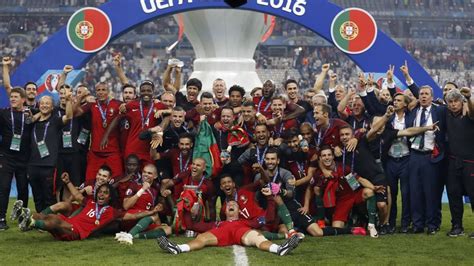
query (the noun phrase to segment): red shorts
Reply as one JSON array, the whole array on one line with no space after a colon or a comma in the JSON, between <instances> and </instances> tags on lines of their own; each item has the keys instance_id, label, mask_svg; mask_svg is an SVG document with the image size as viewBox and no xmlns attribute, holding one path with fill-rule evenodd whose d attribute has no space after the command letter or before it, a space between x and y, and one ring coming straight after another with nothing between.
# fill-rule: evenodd
<instances>
[{"instance_id":1,"label":"red shorts","mask_svg":"<svg viewBox=\"0 0 474 266\"><path fill-rule=\"evenodd\" d=\"M336 203L336 204L333 216L333 221L338 221L347 222L348 216L353 206L361 203L364 202L363 195L363 189L361 189L355 192L355 193L343 196L344 197L337 198Z\"/></svg>"},{"instance_id":2,"label":"red shorts","mask_svg":"<svg viewBox=\"0 0 474 266\"><path fill-rule=\"evenodd\" d=\"M123 171L123 165L122 158L120 153L108 153L104 154L96 153L92 151L89 151L87 157L86 181L93 180L96 178L96 175L100 167L105 164L109 166L112 171L112 177L116 177L122 175Z\"/></svg>"},{"instance_id":3,"label":"red shorts","mask_svg":"<svg viewBox=\"0 0 474 266\"><path fill-rule=\"evenodd\" d=\"M81 238L79 232L75 231L73 225L71 225L71 231L67 232L61 232L63 233L55 232L51 232L52 236L57 240L64 241L70 241L81 240ZM60 215L57 216L62 220L67 221L68 218L65 216L60 214Z\"/></svg>"},{"instance_id":4,"label":"red shorts","mask_svg":"<svg viewBox=\"0 0 474 266\"><path fill-rule=\"evenodd\" d=\"M241 245L241 239L247 232L252 229L244 223L240 221L235 222L224 222L225 224L209 231L212 234L217 238L218 242L218 246Z\"/></svg>"}]
</instances>

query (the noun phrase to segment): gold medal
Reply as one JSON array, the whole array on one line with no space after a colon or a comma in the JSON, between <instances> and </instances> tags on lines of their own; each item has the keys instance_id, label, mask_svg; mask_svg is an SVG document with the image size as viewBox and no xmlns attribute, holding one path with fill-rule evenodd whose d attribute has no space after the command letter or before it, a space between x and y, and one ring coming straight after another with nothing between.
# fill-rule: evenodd
<instances>
[{"instance_id":1,"label":"gold medal","mask_svg":"<svg viewBox=\"0 0 474 266\"><path fill-rule=\"evenodd\" d=\"M103 125L103 128L107 128L107 123L105 120L102 125Z\"/></svg>"},{"instance_id":2,"label":"gold medal","mask_svg":"<svg viewBox=\"0 0 474 266\"><path fill-rule=\"evenodd\" d=\"M95 224L97 227L100 223L100 221L98 220L97 221L96 219Z\"/></svg>"}]
</instances>

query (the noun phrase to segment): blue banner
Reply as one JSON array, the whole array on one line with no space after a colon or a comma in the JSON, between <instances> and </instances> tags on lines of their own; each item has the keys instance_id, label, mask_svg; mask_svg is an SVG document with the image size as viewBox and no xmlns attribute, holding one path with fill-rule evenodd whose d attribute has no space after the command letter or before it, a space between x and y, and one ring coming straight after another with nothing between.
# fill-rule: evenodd
<instances>
[{"instance_id":1,"label":"blue banner","mask_svg":"<svg viewBox=\"0 0 474 266\"><path fill-rule=\"evenodd\" d=\"M111 34L109 43L134 28L151 20L158 18L192 10L215 8L230 8L225 2L216 0L182 0L166 1L144 0L110 0L98 8L104 12L111 24ZM33 52L16 70L12 75L11 80L12 85L22 85L31 80L38 80L48 69L61 69L65 64L73 65L74 69L81 69L97 51L93 53L83 52L73 47L72 42L68 35L68 27L63 27ZM331 43L335 44L331 36L333 20L342 8L332 3L322 0L283 0L279 1L261 0L249 0L247 4L243 5L239 9L256 11L281 17L292 21L313 31ZM370 48L360 54L346 54L349 58L357 64L364 72L385 73L389 65L395 65L395 76L400 80L404 80L401 72L398 68L407 60L411 75L416 82L421 85L429 85L433 87L436 97L441 97L442 92L430 76L417 61L395 42L381 31L377 30L375 40ZM355 29L353 24L343 23L341 27L345 27L345 31L341 30L341 33L350 39L352 33L363 32L364 28ZM78 27L69 30L70 34L75 32L85 38L89 36L88 27L94 26L82 24ZM8 103L5 91L0 89L0 105L4 106ZM88 44L84 42L85 50ZM94 30L101 30L97 26Z\"/></svg>"}]
</instances>

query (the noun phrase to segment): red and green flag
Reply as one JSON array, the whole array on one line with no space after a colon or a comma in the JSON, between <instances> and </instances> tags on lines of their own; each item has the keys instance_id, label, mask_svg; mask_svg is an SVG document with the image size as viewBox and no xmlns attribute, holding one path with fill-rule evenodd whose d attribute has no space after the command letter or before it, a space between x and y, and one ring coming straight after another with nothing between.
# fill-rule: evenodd
<instances>
[{"instance_id":1,"label":"red and green flag","mask_svg":"<svg viewBox=\"0 0 474 266\"><path fill-rule=\"evenodd\" d=\"M96 52L106 46L110 39L112 31L112 25L109 18L101 9L87 7L79 10L74 13L69 20L67 26L67 35L70 42L73 47L81 52L90 53Z\"/></svg>"},{"instance_id":2,"label":"red and green flag","mask_svg":"<svg viewBox=\"0 0 474 266\"><path fill-rule=\"evenodd\" d=\"M193 158L203 158L206 162L206 177L208 178L212 176L214 177L218 175L222 169L222 163L220 159L220 151L215 138L211 127L207 120L205 120L200 123L199 130L197 137L196 136L193 152Z\"/></svg>"},{"instance_id":3,"label":"red and green flag","mask_svg":"<svg viewBox=\"0 0 474 266\"><path fill-rule=\"evenodd\" d=\"M377 26L373 17L365 10L358 8L349 8L343 10L334 17L331 27L331 34L334 44L341 50L346 53L353 54L359 54L364 52L370 48L376 40L377 34Z\"/></svg>"}]
</instances>

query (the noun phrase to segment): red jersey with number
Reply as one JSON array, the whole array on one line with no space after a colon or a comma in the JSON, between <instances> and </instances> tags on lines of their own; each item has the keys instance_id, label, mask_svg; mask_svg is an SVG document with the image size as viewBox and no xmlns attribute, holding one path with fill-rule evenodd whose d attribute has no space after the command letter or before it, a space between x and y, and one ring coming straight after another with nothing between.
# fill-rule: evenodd
<instances>
[{"instance_id":1,"label":"red jersey with number","mask_svg":"<svg viewBox=\"0 0 474 266\"><path fill-rule=\"evenodd\" d=\"M256 218L265 216L265 211L258 204L255 199L255 192L251 191L242 188L237 191L237 201L240 210L239 215L239 219L252 220ZM226 202L224 202L221 209L221 217L225 217Z\"/></svg>"},{"instance_id":2,"label":"red jersey with number","mask_svg":"<svg viewBox=\"0 0 474 266\"><path fill-rule=\"evenodd\" d=\"M105 115L107 127L110 125L114 118L116 118L119 114L119 108L122 102L113 99L109 101L101 103L98 102L86 104L82 108L84 112L91 112L91 139L90 150L94 152L107 153L120 153L119 139L120 135L118 129L114 129L109 135L107 147L102 150L100 148L100 143L106 131L106 128L104 128L104 123L101 112L98 106L100 104L101 108Z\"/></svg>"},{"instance_id":3,"label":"red jersey with number","mask_svg":"<svg viewBox=\"0 0 474 266\"><path fill-rule=\"evenodd\" d=\"M79 214L71 218L63 218L67 223L71 224L73 228L72 230L78 232L80 236L80 239L84 239L88 237L92 232L101 228L113 221L118 215L117 211L113 207L109 206L98 206L97 211L101 213L98 226L96 223L97 218L96 213L96 205L94 201L88 200L86 204L82 210Z\"/></svg>"},{"instance_id":4,"label":"red jersey with number","mask_svg":"<svg viewBox=\"0 0 474 266\"><path fill-rule=\"evenodd\" d=\"M140 100L134 100L126 104L127 112L125 116L129 123L129 127L127 141L125 148L124 155L125 157L131 154L145 154L149 157L149 151L150 147L149 140L141 140L139 137L140 133L143 131L158 125L159 119L155 118L155 112L159 110L169 109L167 106L160 102L154 103L150 106L145 106L144 103L140 109Z\"/></svg>"}]
</instances>

